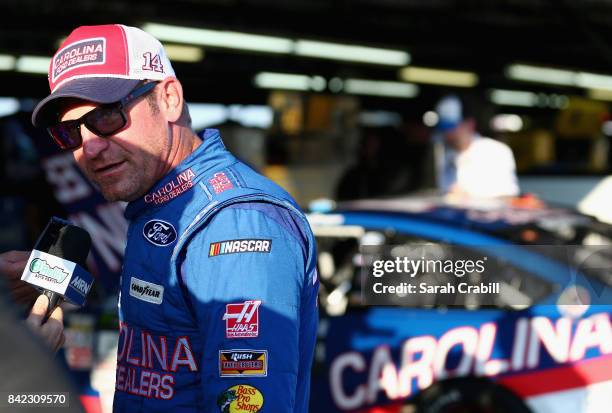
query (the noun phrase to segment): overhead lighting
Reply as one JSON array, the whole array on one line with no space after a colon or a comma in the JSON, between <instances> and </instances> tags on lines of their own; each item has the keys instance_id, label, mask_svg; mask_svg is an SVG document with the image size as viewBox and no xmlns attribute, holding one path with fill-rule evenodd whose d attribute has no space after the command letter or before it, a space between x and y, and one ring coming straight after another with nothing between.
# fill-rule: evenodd
<instances>
[{"instance_id":1,"label":"overhead lighting","mask_svg":"<svg viewBox=\"0 0 612 413\"><path fill-rule=\"evenodd\" d=\"M319 76L313 76L311 79L311 88L315 91L320 91L318 92L325 90L327 83L325 79L323 77Z\"/></svg>"},{"instance_id":2,"label":"overhead lighting","mask_svg":"<svg viewBox=\"0 0 612 413\"><path fill-rule=\"evenodd\" d=\"M612 101L612 90L606 89L589 89L587 93L590 99L606 101Z\"/></svg>"},{"instance_id":3,"label":"overhead lighting","mask_svg":"<svg viewBox=\"0 0 612 413\"><path fill-rule=\"evenodd\" d=\"M364 111L360 112L358 116L359 124L363 126L381 127L386 126L398 126L402 123L402 118L400 114L396 112L392 112L388 111L379 110L377 111Z\"/></svg>"},{"instance_id":4,"label":"overhead lighting","mask_svg":"<svg viewBox=\"0 0 612 413\"><path fill-rule=\"evenodd\" d=\"M569 101L568 97L564 95L554 94L537 93L526 91L512 90L494 89L489 91L489 95L491 102L501 106L508 106L539 107L559 109L567 107Z\"/></svg>"},{"instance_id":5,"label":"overhead lighting","mask_svg":"<svg viewBox=\"0 0 612 413\"><path fill-rule=\"evenodd\" d=\"M401 79L406 81L418 83L434 84L461 87L474 87L478 82L478 77L475 73L471 72L447 70L430 68L418 67L411 66L401 69L399 74Z\"/></svg>"},{"instance_id":6,"label":"overhead lighting","mask_svg":"<svg viewBox=\"0 0 612 413\"><path fill-rule=\"evenodd\" d=\"M197 130L221 124L230 120L235 121L246 127L255 127L266 128L271 125L273 118L273 112L271 108L267 106L257 105L233 105L227 106L219 104L189 103L189 109L192 120L192 126Z\"/></svg>"},{"instance_id":7,"label":"overhead lighting","mask_svg":"<svg viewBox=\"0 0 612 413\"><path fill-rule=\"evenodd\" d=\"M410 58L410 54L404 51L363 46L307 40L297 40L295 44L295 54L302 56L314 57L326 59L350 61L374 64L398 66L409 64Z\"/></svg>"},{"instance_id":8,"label":"overhead lighting","mask_svg":"<svg viewBox=\"0 0 612 413\"><path fill-rule=\"evenodd\" d=\"M517 132L522 130L524 123L522 119L519 115L513 114L497 114L491 119L490 124L491 128L495 131L502 132Z\"/></svg>"},{"instance_id":9,"label":"overhead lighting","mask_svg":"<svg viewBox=\"0 0 612 413\"><path fill-rule=\"evenodd\" d=\"M189 112L192 120L192 126L194 130L198 130L215 125L223 124L228 118L228 111L225 105L219 104L192 103L188 103Z\"/></svg>"},{"instance_id":10,"label":"overhead lighting","mask_svg":"<svg viewBox=\"0 0 612 413\"><path fill-rule=\"evenodd\" d=\"M324 90L326 86L326 82L324 78L320 76L312 76L297 74L278 73L266 72L261 72L256 75L254 79L255 84L257 87L270 89L293 90L307 91L309 90L320 91Z\"/></svg>"},{"instance_id":11,"label":"overhead lighting","mask_svg":"<svg viewBox=\"0 0 612 413\"><path fill-rule=\"evenodd\" d=\"M8 116L18 112L20 108L20 103L16 98L8 97L0 97L0 117Z\"/></svg>"},{"instance_id":12,"label":"overhead lighting","mask_svg":"<svg viewBox=\"0 0 612 413\"><path fill-rule=\"evenodd\" d=\"M569 99L567 96L563 95L551 94L553 95L549 95L549 106L553 108L566 109L569 105Z\"/></svg>"},{"instance_id":13,"label":"overhead lighting","mask_svg":"<svg viewBox=\"0 0 612 413\"><path fill-rule=\"evenodd\" d=\"M141 28L145 31L162 41L166 41L208 46L273 53L287 54L291 52L293 48L293 40L286 38L237 32L192 28L152 23L147 23Z\"/></svg>"},{"instance_id":14,"label":"overhead lighting","mask_svg":"<svg viewBox=\"0 0 612 413\"><path fill-rule=\"evenodd\" d=\"M8 55L0 54L0 70L5 71L9 71L14 69L16 60L14 56Z\"/></svg>"},{"instance_id":15,"label":"overhead lighting","mask_svg":"<svg viewBox=\"0 0 612 413\"><path fill-rule=\"evenodd\" d=\"M330 79L328 85L330 91L334 93L336 93L341 92L344 86L344 84L343 80L337 77L333 77L335 78Z\"/></svg>"},{"instance_id":16,"label":"overhead lighting","mask_svg":"<svg viewBox=\"0 0 612 413\"><path fill-rule=\"evenodd\" d=\"M267 128L271 126L273 122L274 114L273 110L269 106L257 105L231 105L229 108L229 119L238 122L246 127L250 127Z\"/></svg>"},{"instance_id":17,"label":"overhead lighting","mask_svg":"<svg viewBox=\"0 0 612 413\"><path fill-rule=\"evenodd\" d=\"M576 72L565 70L527 65L515 64L507 67L506 72L507 77L517 80L569 86L575 86L575 80Z\"/></svg>"},{"instance_id":18,"label":"overhead lighting","mask_svg":"<svg viewBox=\"0 0 612 413\"><path fill-rule=\"evenodd\" d=\"M199 47L182 45L172 44L164 44L164 48L168 57L172 61L177 61L191 63L197 62L201 61L204 57L204 50Z\"/></svg>"},{"instance_id":19,"label":"overhead lighting","mask_svg":"<svg viewBox=\"0 0 612 413\"><path fill-rule=\"evenodd\" d=\"M202 60L204 56L204 52L202 48L198 47L175 44L168 44L164 43L163 46L169 59L173 61L192 62L197 62ZM67 37L62 37L56 41L56 48L59 49Z\"/></svg>"},{"instance_id":20,"label":"overhead lighting","mask_svg":"<svg viewBox=\"0 0 612 413\"><path fill-rule=\"evenodd\" d=\"M607 89L612 90L612 76L580 71L574 71L516 64L508 66L506 73L509 78L519 80L542 83L585 88L590 89Z\"/></svg>"},{"instance_id":21,"label":"overhead lighting","mask_svg":"<svg viewBox=\"0 0 612 413\"><path fill-rule=\"evenodd\" d=\"M15 66L16 71L25 73L44 74L48 74L49 66L52 57L35 56L25 55L17 58Z\"/></svg>"},{"instance_id":22,"label":"overhead lighting","mask_svg":"<svg viewBox=\"0 0 612 413\"><path fill-rule=\"evenodd\" d=\"M308 40L304 39L294 40L289 38L230 31L193 28L154 23L147 23L142 26L142 29L162 41L243 50L282 54L290 54L327 59L385 65L399 66L406 65L410 62L410 55L406 51L365 46Z\"/></svg>"},{"instance_id":23,"label":"overhead lighting","mask_svg":"<svg viewBox=\"0 0 612 413\"><path fill-rule=\"evenodd\" d=\"M612 76L603 75L585 72L578 72L575 77L576 82L576 86L587 88L605 89L612 90Z\"/></svg>"},{"instance_id":24,"label":"overhead lighting","mask_svg":"<svg viewBox=\"0 0 612 413\"><path fill-rule=\"evenodd\" d=\"M344 82L344 90L346 93L366 95L383 96L392 97L411 98L418 95L418 87L412 84L401 82L379 81L360 79L346 79Z\"/></svg>"},{"instance_id":25,"label":"overhead lighting","mask_svg":"<svg viewBox=\"0 0 612 413\"><path fill-rule=\"evenodd\" d=\"M418 86L403 82L381 81L361 79L345 79L333 78L329 83L330 89L334 86L336 93L341 91L351 94L367 95L410 98L415 97L418 93ZM307 91L323 91L327 85L327 81L322 76L312 76L297 74L262 72L255 75L254 82L257 87L271 89Z\"/></svg>"},{"instance_id":26,"label":"overhead lighting","mask_svg":"<svg viewBox=\"0 0 612 413\"><path fill-rule=\"evenodd\" d=\"M423 114L423 115L422 119L424 124L429 127L433 127L438 123L439 119L439 117L437 113L433 111L428 111Z\"/></svg>"},{"instance_id":27,"label":"overhead lighting","mask_svg":"<svg viewBox=\"0 0 612 413\"><path fill-rule=\"evenodd\" d=\"M537 94L531 92L523 91L507 90L495 89L490 92L490 100L494 103L498 105L518 106L531 107L536 106L538 98Z\"/></svg>"}]
</instances>

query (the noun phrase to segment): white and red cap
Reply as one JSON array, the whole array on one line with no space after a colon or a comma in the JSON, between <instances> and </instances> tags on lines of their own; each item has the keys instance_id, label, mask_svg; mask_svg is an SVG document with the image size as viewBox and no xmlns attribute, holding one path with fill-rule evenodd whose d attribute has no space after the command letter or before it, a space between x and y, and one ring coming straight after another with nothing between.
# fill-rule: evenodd
<instances>
[{"instance_id":1,"label":"white and red cap","mask_svg":"<svg viewBox=\"0 0 612 413\"><path fill-rule=\"evenodd\" d=\"M143 80L162 80L175 74L161 43L152 36L138 28L115 24L111 25L87 26L78 27L67 37L53 57L50 63L48 77L51 94L44 99L35 107L32 117L32 123L36 126L45 126L57 120L56 104L59 98L75 98L97 103L110 103L118 101L127 95Z\"/></svg>"}]
</instances>

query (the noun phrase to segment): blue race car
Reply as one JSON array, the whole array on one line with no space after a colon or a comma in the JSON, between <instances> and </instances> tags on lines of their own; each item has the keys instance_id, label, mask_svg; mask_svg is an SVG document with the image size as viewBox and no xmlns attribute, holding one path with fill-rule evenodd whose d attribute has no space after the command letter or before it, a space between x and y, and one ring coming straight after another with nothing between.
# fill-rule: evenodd
<instances>
[{"instance_id":1,"label":"blue race car","mask_svg":"<svg viewBox=\"0 0 612 413\"><path fill-rule=\"evenodd\" d=\"M309 217L318 243L321 286L321 322L311 394L311 412L405 412L452 413L469 412L602 413L612 410L612 299L609 292L612 281L612 227L571 210L546 206L533 198L453 203L440 198L421 197L383 200L364 200L339 204L335 210L327 213L312 213ZM424 295L419 301L406 304L406 297L396 297L391 306L363 306L362 270L365 265L364 246L450 245L474 253L494 256L504 264L494 275L507 293L487 301L477 294L455 295L452 303L436 294ZM572 252L563 258L554 253L560 250ZM567 274L573 274L573 282L568 283Z\"/></svg>"}]
</instances>

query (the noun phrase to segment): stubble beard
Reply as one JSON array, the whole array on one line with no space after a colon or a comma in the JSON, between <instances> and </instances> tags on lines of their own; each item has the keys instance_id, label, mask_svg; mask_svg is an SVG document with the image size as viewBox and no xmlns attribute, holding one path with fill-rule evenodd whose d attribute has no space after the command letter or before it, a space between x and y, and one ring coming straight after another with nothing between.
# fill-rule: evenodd
<instances>
[{"instance_id":1,"label":"stubble beard","mask_svg":"<svg viewBox=\"0 0 612 413\"><path fill-rule=\"evenodd\" d=\"M90 173L86 174L99 190L107 201L111 202L120 201L124 201L128 202L136 200L145 194L148 188L144 181L147 177L142 173L147 171L146 167L138 169L128 168L123 174L123 176L113 179L97 179L94 174Z\"/></svg>"}]
</instances>

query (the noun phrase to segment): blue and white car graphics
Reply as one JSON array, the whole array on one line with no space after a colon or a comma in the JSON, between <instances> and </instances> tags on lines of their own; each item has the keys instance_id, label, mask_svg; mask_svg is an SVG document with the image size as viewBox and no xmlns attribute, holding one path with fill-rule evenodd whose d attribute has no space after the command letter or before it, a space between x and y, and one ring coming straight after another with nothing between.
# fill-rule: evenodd
<instances>
[{"instance_id":1,"label":"blue and white car graphics","mask_svg":"<svg viewBox=\"0 0 612 413\"><path fill-rule=\"evenodd\" d=\"M327 256L319 264L322 268L334 255L333 274L326 274L326 268L319 269L322 282L328 281L327 292L322 295L322 307L331 307L339 301L340 291L344 292L344 311L323 318L321 325L323 329L312 391L311 411L342 412L399 412L402 405L414 403L419 408L419 396L435 383L484 378L509 390L526 409L536 413L605 412L612 403L612 338L610 284L599 278L585 277L581 290L592 297L599 296L589 305L558 305L567 285L562 274L571 274L567 265L528 249L528 243L587 244L597 243L609 251L611 228L567 209L541 207L530 209L502 204L483 207L449 205L439 200L412 200L364 201L341 205L334 214L311 215L311 224L319 242L319 253ZM520 273L531 284L520 290L534 301L521 310L492 306L415 308L351 306L350 288L331 280L349 266L358 267L358 242L373 233L380 234L385 243L440 242L483 250L490 254L503 254L509 271ZM353 257L340 262L338 250L347 250L352 236L354 240ZM427 411L451 411L440 408Z\"/></svg>"}]
</instances>

